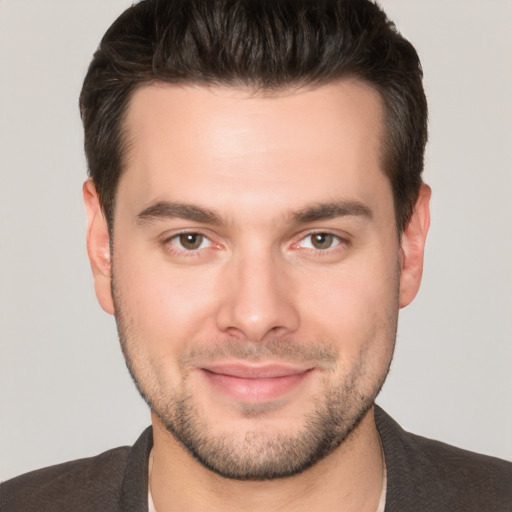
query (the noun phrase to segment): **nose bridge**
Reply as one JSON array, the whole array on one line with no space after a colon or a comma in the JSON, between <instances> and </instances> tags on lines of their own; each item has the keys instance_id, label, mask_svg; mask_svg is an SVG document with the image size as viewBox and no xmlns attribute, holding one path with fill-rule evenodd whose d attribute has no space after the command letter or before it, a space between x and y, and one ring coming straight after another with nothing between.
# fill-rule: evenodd
<instances>
[{"instance_id":1,"label":"nose bridge","mask_svg":"<svg viewBox=\"0 0 512 512\"><path fill-rule=\"evenodd\" d=\"M298 312L291 296L291 288L287 284L286 264L272 248L266 247L261 244L251 244L243 250L238 250L229 265L228 271L230 275L228 281L230 288L219 311L219 327L230 334L245 338L251 341L261 341L269 335L276 335L294 331L298 326L299 319Z\"/></svg>"}]
</instances>

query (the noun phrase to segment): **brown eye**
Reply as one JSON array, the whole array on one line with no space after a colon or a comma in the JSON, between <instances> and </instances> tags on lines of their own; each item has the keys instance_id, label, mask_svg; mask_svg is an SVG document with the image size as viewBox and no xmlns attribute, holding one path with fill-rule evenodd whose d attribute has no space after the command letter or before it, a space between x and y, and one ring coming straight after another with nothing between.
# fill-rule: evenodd
<instances>
[{"instance_id":1,"label":"brown eye","mask_svg":"<svg viewBox=\"0 0 512 512\"><path fill-rule=\"evenodd\" d=\"M334 240L334 235L327 233L315 233L311 235L311 242L312 246L316 249L323 250L331 248L333 244Z\"/></svg>"},{"instance_id":2,"label":"brown eye","mask_svg":"<svg viewBox=\"0 0 512 512\"><path fill-rule=\"evenodd\" d=\"M181 246L185 249L190 251L199 249L203 243L204 237L203 235L195 233L184 233L179 236L179 242Z\"/></svg>"}]
</instances>

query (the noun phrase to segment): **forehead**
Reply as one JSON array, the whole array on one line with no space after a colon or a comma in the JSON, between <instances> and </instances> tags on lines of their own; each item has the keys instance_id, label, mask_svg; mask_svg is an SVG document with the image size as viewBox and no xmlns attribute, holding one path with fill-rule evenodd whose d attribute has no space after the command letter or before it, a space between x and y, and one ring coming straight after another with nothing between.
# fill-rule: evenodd
<instances>
[{"instance_id":1,"label":"forehead","mask_svg":"<svg viewBox=\"0 0 512 512\"><path fill-rule=\"evenodd\" d=\"M125 121L129 149L124 173L119 184L118 197L127 194L140 203L170 198L163 196L180 194L180 201L211 203L214 196L235 204L242 197L245 204L262 200L261 195L272 196L277 203L289 204L290 208L300 208L305 201L329 200L328 194L362 200L377 187L387 186L387 180L381 170L381 138L383 111L379 93L359 82L346 80L314 88L289 89L271 93L254 91L247 88L190 86L159 84L144 86L135 92L130 102Z\"/></svg>"},{"instance_id":2,"label":"forehead","mask_svg":"<svg viewBox=\"0 0 512 512\"><path fill-rule=\"evenodd\" d=\"M309 141L308 148L320 150L329 148L333 141L364 133L366 138L379 137L383 113L382 102L379 94L370 86L354 80L343 80L317 87L292 88L275 91L260 91L245 87L176 85L160 83L144 86L135 91L129 103L125 124L130 140L143 142L149 135L153 140L158 131L164 137L172 135L177 144L192 142L191 135L201 135L202 148L207 149L207 143L217 150L241 153L254 152L262 147L266 152L278 145L281 149L287 144L294 146L305 136ZM313 131L319 134L314 140L309 139ZM243 134L252 136L244 140Z\"/></svg>"}]
</instances>

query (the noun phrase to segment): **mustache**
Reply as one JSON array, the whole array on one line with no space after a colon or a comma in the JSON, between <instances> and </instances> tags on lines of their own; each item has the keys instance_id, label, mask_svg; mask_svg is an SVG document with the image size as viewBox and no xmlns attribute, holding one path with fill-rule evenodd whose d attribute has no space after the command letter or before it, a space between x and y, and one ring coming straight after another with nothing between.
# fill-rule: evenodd
<instances>
[{"instance_id":1,"label":"mustache","mask_svg":"<svg viewBox=\"0 0 512 512\"><path fill-rule=\"evenodd\" d=\"M338 353L326 344L316 342L307 344L284 338L274 338L263 342L256 342L237 339L229 339L219 342L201 344L187 347L179 357L179 366L183 368L194 366L198 361L209 362L234 359L255 363L269 360L290 363L313 363L313 365L327 370L335 368L338 358Z\"/></svg>"}]
</instances>

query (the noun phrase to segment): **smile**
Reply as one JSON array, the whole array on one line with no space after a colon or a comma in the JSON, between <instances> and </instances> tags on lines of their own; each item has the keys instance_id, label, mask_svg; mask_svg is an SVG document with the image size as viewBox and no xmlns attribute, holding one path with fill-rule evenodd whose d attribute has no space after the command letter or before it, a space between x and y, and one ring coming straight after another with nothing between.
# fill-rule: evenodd
<instances>
[{"instance_id":1,"label":"smile","mask_svg":"<svg viewBox=\"0 0 512 512\"><path fill-rule=\"evenodd\" d=\"M281 397L297 388L312 372L314 368L301 368L283 365L252 366L234 364L230 365L213 365L201 369L204 376L212 386L235 399L247 403L257 403L270 401Z\"/></svg>"}]
</instances>

